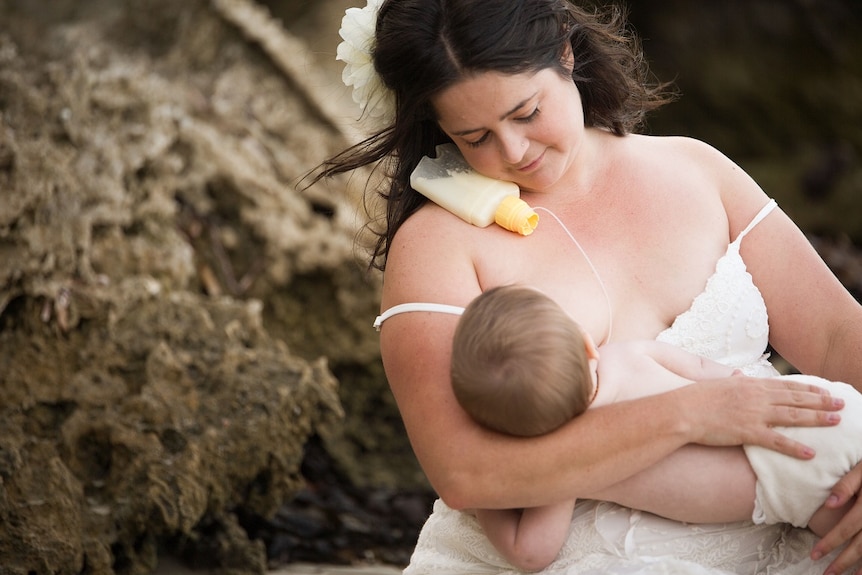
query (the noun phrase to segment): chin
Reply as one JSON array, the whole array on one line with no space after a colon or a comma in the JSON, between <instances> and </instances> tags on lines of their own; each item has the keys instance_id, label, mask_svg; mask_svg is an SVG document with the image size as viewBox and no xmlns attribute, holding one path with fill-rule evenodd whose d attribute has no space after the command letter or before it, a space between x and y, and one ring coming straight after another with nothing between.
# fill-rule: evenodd
<instances>
[{"instance_id":1,"label":"chin","mask_svg":"<svg viewBox=\"0 0 862 575\"><path fill-rule=\"evenodd\" d=\"M521 182L516 181L522 191L525 191L533 193L542 193L547 191L559 182L559 178L536 177L536 178L523 179L526 180Z\"/></svg>"}]
</instances>

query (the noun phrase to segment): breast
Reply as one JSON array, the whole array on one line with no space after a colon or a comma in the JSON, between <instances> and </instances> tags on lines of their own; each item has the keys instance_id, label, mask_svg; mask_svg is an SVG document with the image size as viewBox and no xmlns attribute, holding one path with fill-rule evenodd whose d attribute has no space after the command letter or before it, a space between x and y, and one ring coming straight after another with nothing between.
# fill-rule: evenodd
<instances>
[{"instance_id":1,"label":"breast","mask_svg":"<svg viewBox=\"0 0 862 575\"><path fill-rule=\"evenodd\" d=\"M658 335L657 340L673 344L686 350L732 367L742 368L761 365L768 342L769 333L767 309L761 293L755 285L739 253L737 244L731 244L726 254L717 262L715 272L709 279L703 292L694 299L690 308L678 316L670 327Z\"/></svg>"}]
</instances>

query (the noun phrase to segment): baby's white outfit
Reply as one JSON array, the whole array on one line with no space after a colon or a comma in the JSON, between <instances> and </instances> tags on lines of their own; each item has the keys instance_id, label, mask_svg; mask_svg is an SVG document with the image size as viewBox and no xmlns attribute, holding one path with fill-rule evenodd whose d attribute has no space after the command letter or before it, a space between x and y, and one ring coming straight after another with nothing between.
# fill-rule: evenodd
<instances>
[{"instance_id":1,"label":"baby's white outfit","mask_svg":"<svg viewBox=\"0 0 862 575\"><path fill-rule=\"evenodd\" d=\"M775 430L814 449L816 454L813 460L799 460L759 446L747 445L743 448L757 477L755 506L753 518L755 523L789 523L798 527L806 527L813 513L825 502L835 484L862 459L862 395L849 384L831 381L808 375L788 375L781 378L820 386L828 390L832 397L839 397L845 400L845 406L840 412L841 422L835 427L780 427Z\"/></svg>"}]
</instances>

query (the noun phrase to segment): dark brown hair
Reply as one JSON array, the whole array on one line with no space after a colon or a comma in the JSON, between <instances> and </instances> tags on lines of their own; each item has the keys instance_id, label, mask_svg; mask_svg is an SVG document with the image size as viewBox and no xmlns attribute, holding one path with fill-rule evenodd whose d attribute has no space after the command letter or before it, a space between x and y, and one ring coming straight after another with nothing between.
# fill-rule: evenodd
<instances>
[{"instance_id":1,"label":"dark brown hair","mask_svg":"<svg viewBox=\"0 0 862 575\"><path fill-rule=\"evenodd\" d=\"M516 74L551 68L568 75L563 63L567 45L573 50L574 69L571 75L580 92L587 127L602 127L620 136L639 128L646 113L671 99L663 84L652 83L638 41L628 29L623 12L614 6L593 13L562 0L386 0L379 10L372 61L384 84L396 95L395 123L321 164L312 181L378 162L388 178L388 189L379 193L386 202L386 218L382 229L373 231L377 238L370 265L384 270L391 241L402 223L427 200L409 186L409 176L423 155L434 156L435 145L451 141L438 126L431 103L432 97L469 75L489 71Z\"/></svg>"}]
</instances>

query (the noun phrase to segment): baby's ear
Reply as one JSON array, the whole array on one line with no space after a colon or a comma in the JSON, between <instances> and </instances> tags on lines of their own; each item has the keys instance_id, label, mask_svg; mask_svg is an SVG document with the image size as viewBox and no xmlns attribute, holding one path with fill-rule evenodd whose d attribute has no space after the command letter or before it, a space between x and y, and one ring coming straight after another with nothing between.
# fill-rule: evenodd
<instances>
[{"instance_id":1,"label":"baby's ear","mask_svg":"<svg viewBox=\"0 0 862 575\"><path fill-rule=\"evenodd\" d=\"M584 333L584 344L587 358L591 360L599 360L599 352L597 347L592 337L588 334Z\"/></svg>"}]
</instances>

